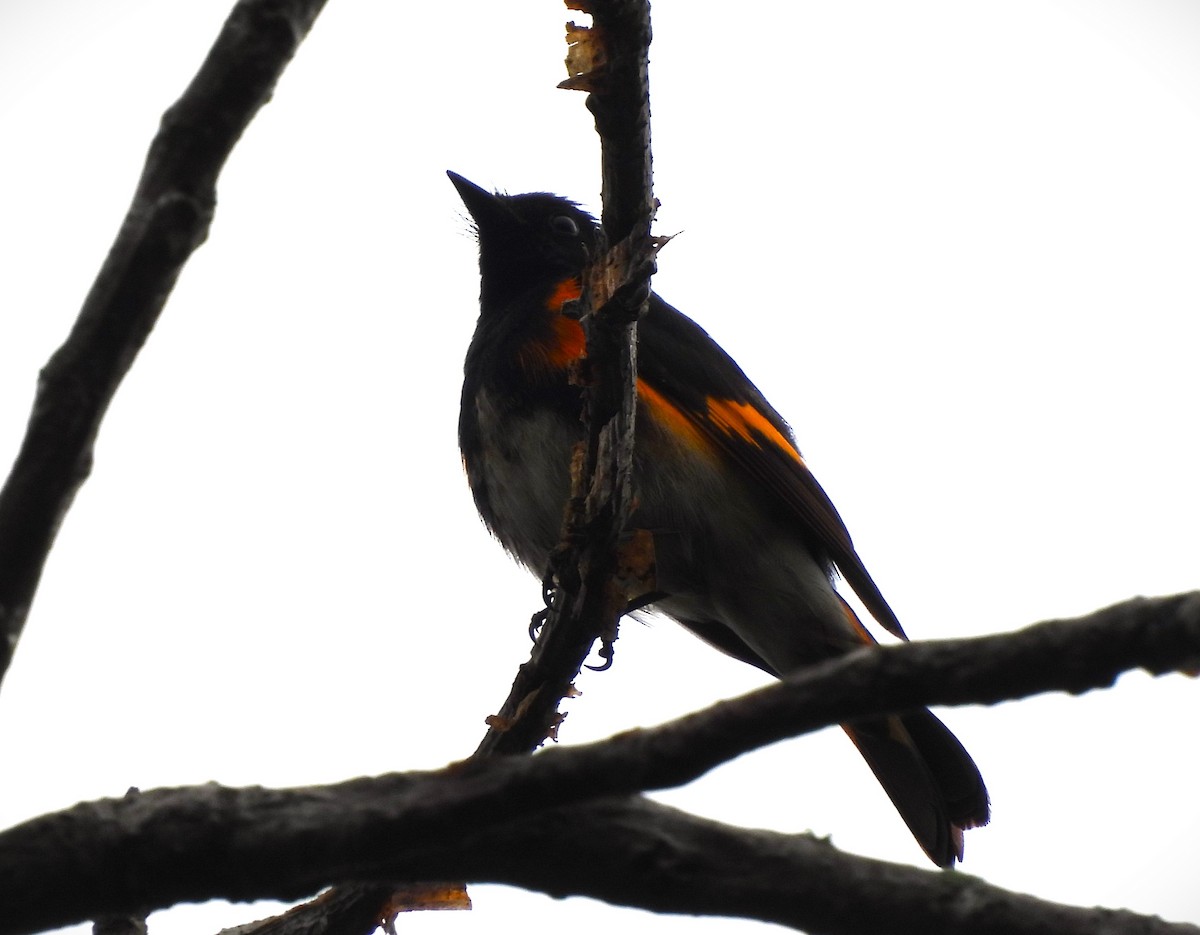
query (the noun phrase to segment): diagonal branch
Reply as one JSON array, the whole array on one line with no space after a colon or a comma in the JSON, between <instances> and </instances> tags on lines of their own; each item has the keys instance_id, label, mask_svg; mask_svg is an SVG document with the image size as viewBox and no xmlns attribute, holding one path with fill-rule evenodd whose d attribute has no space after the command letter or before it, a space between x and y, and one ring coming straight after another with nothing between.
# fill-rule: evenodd
<instances>
[{"instance_id":1,"label":"diagonal branch","mask_svg":"<svg viewBox=\"0 0 1200 935\"><path fill-rule=\"evenodd\" d=\"M209 54L183 96L166 113L152 143L131 206L67 340L43 368L26 436L0 497L0 680L9 666L36 591L46 557L73 498L91 471L94 442L107 407L154 325L186 260L205 239L214 213L216 180L226 159L253 116L270 97L275 84L323 6L325 0L239 0Z\"/></svg>"},{"instance_id":2,"label":"diagonal branch","mask_svg":"<svg viewBox=\"0 0 1200 935\"><path fill-rule=\"evenodd\" d=\"M832 923L825 916L838 904L866 904L883 919L900 910L912 887L921 887L928 931L1055 931L1063 908L987 886L962 875L920 871L852 857L787 836L729 828L628 798L633 792L681 784L748 749L854 717L943 703L992 703L1050 690L1082 691L1111 684L1118 673L1137 666L1158 673L1194 664L1200 656L1200 592L1153 600L1136 599L1076 620L1053 621L999 636L868 649L658 728L623 733L599 744L550 750L536 757L476 758L441 770L354 780L331 787L289 790L197 788L150 791L130 798L86 803L0 833L0 884L6 896L0 935L14 935L85 918L208 898L297 898L331 882L467 880L508 882L556 894L577 893L646 908L764 918L820 931L863 931L866 923ZM995 904L1023 921L1009 929L980 927L974 911ZM811 893L801 883L814 879L826 880ZM369 913L354 924L374 923Z\"/></svg>"}]
</instances>

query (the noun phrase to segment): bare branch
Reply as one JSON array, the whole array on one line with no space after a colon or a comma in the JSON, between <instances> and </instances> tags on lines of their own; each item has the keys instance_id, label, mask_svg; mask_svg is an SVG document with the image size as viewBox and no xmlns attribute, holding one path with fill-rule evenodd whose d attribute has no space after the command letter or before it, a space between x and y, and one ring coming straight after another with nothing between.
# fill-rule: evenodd
<instances>
[{"instance_id":1,"label":"bare branch","mask_svg":"<svg viewBox=\"0 0 1200 935\"><path fill-rule=\"evenodd\" d=\"M926 919L919 931L1098 931L1102 917L1007 893L958 874L931 873L842 855L805 839L729 828L618 795L679 784L752 747L850 718L938 703L989 703L1049 690L1081 691L1110 684L1119 672L1136 666L1160 673L1200 659L1200 592L1170 598L1134 600L1080 619L1039 624L1008 635L868 649L658 728L626 732L599 744L550 750L536 757L475 758L442 770L355 780L332 787L280 791L205 787L146 792L129 799L83 804L0 833L0 876L8 897L0 935L203 898L298 898L332 882L419 881L450 879L507 882L556 894L577 893L650 909L738 915L833 932L886 931L879 923L901 911ZM988 929L977 917L983 906L1012 924ZM1122 931L1196 931L1158 927ZM374 924L369 912L355 924Z\"/></svg>"},{"instance_id":2,"label":"bare branch","mask_svg":"<svg viewBox=\"0 0 1200 935\"><path fill-rule=\"evenodd\" d=\"M587 32L595 55L588 57L587 74L577 73L562 86L590 91L588 100L602 143L603 209L601 244L617 242L619 250L605 250L587 277L583 308L592 310L584 319L587 344L584 417L588 438L586 450L572 465L572 490L561 545L548 572L556 593L528 662L520 666L509 691L474 756L531 753L557 728L559 702L566 696L598 637L615 634L616 622L628 603L610 586L617 566L617 546L632 507L631 485L636 388L636 321L644 312L655 249L649 233L653 211L647 70L650 24L648 0L590 0L587 11L594 15L595 29ZM251 929L256 935L364 935L386 911L393 887L373 885L339 887L325 897ZM334 919L328 905L337 905L343 917Z\"/></svg>"},{"instance_id":3,"label":"bare branch","mask_svg":"<svg viewBox=\"0 0 1200 935\"><path fill-rule=\"evenodd\" d=\"M596 22L588 41L596 46L589 74L570 79L563 85L590 91L587 104L595 116L602 147L604 243L630 242L636 259L624 264L605 251L593 267L616 268L617 287L600 294L589 288L583 305L603 302L583 318L587 340L584 418L588 431L586 453L573 468L574 487L561 549L551 562L558 592L530 661L522 666L495 723L479 747L478 754L530 752L543 742L553 725L559 701L564 697L596 638L613 629L626 604L609 586L616 570L618 543L633 505L631 483L636 389L635 327L648 298L653 252L649 229L653 214L647 71L650 24L647 0L593 0L585 6ZM612 281L594 270L585 279Z\"/></svg>"},{"instance_id":4,"label":"bare branch","mask_svg":"<svg viewBox=\"0 0 1200 935\"><path fill-rule=\"evenodd\" d=\"M930 871L849 855L814 837L734 828L638 798L618 798L540 811L513 820L455 826L450 835L426 825L410 838L387 823L374 829L368 821L339 832L340 812L331 799L308 798L314 810L302 822L287 808L282 822L270 814L277 803L263 802L257 822L241 812L231 790L194 790L173 808L175 821L161 829L140 815L140 836L120 840L109 827L91 827L90 839L107 845L73 867L62 857L59 874L40 883L54 888L54 896L33 907L20 888L0 924L1 935L18 935L88 917L104 905L133 897L129 881L138 881L138 896L145 900L196 900L216 896L293 898L319 885L320 878L419 880L439 876L511 884L557 896L584 895L654 911L731 916L774 922L814 933L877 935L913 932L983 935L1073 935L1077 933L1196 935L1200 929L1119 910L1074 908L1007 891L958 872ZM172 845L170 834L213 818L238 829L191 852ZM127 856L123 863L102 859L110 850ZM286 794L241 790L271 799Z\"/></svg>"},{"instance_id":5,"label":"bare branch","mask_svg":"<svg viewBox=\"0 0 1200 935\"><path fill-rule=\"evenodd\" d=\"M214 211L216 180L229 153L258 109L269 99L276 82L324 4L324 0L242 0L235 6L211 51L182 98L166 112L150 150L132 204L69 337L43 368L26 436L0 498L0 680L8 668L28 614L48 551L79 487L90 473L94 440L111 399L150 332L187 258L205 240Z\"/></svg>"},{"instance_id":6,"label":"bare branch","mask_svg":"<svg viewBox=\"0 0 1200 935\"><path fill-rule=\"evenodd\" d=\"M555 896L582 895L652 911L747 918L776 923L817 935L952 935L1198 935L1200 928L1121 910L1076 908L1005 890L959 872L926 870L849 855L812 836L740 829L696 817L644 799L612 799L546 812L533 818L473 834L456 854L424 851L411 862L402 854L392 876L406 868L451 871L468 879L521 886ZM501 875L490 869L502 865Z\"/></svg>"},{"instance_id":7,"label":"bare branch","mask_svg":"<svg viewBox=\"0 0 1200 935\"><path fill-rule=\"evenodd\" d=\"M301 904L279 915L223 930L218 935L327 935L350 932L368 934L381 926L384 907L399 884L385 887L370 884L362 885L347 884L327 890L315 899Z\"/></svg>"}]
</instances>

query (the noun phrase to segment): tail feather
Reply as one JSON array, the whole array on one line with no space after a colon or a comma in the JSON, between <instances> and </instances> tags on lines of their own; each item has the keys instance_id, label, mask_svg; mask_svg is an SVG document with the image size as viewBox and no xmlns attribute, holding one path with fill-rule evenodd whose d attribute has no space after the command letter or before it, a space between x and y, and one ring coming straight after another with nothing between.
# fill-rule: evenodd
<instances>
[{"instance_id":1,"label":"tail feather","mask_svg":"<svg viewBox=\"0 0 1200 935\"><path fill-rule=\"evenodd\" d=\"M913 714L861 721L843 726L882 786L921 847L938 866L949 867L963 858L963 830L987 823L989 815L988 796L982 779L972 760L951 732L931 712L921 711Z\"/></svg>"},{"instance_id":2,"label":"tail feather","mask_svg":"<svg viewBox=\"0 0 1200 935\"><path fill-rule=\"evenodd\" d=\"M986 825L990 816L989 796L977 766L954 734L927 709L902 715L863 720L842 727L853 741L924 851L938 866L949 867L963 858L963 830ZM838 594L846 621L857 638L869 646L876 642L847 602Z\"/></svg>"},{"instance_id":3,"label":"tail feather","mask_svg":"<svg viewBox=\"0 0 1200 935\"><path fill-rule=\"evenodd\" d=\"M951 822L965 830L986 825L990 817L990 804L987 790L977 767L957 737L936 717L928 711L920 711L901 717L903 724L929 769L939 789Z\"/></svg>"},{"instance_id":4,"label":"tail feather","mask_svg":"<svg viewBox=\"0 0 1200 935\"><path fill-rule=\"evenodd\" d=\"M987 824L990 812L988 794L978 768L956 737L930 711L920 710L897 716L863 719L843 726L926 854L939 866L950 867L963 856L963 830ZM722 622L676 615L677 620L716 648L778 677L783 677L782 667L769 661ZM845 622L846 649L857 643L871 646L875 641L848 604L840 600Z\"/></svg>"}]
</instances>

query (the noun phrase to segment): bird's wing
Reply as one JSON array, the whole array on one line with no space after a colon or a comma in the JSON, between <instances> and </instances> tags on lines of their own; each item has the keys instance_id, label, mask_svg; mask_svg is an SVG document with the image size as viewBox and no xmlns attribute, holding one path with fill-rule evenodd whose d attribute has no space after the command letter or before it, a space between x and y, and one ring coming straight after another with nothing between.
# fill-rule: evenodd
<instances>
[{"instance_id":1,"label":"bird's wing","mask_svg":"<svg viewBox=\"0 0 1200 935\"><path fill-rule=\"evenodd\" d=\"M736 364L700 326L653 294L649 312L639 328L639 399L654 418L677 431L684 431L737 465L795 515L810 539L825 552L876 620L892 634L906 639L901 625L857 555L848 532L835 507L808 468L795 443L790 428Z\"/></svg>"}]
</instances>

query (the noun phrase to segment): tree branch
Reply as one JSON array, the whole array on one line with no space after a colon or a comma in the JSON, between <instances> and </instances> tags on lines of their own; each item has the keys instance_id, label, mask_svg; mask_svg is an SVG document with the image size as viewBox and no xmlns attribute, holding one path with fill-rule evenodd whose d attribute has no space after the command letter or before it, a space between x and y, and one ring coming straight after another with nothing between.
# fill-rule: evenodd
<instances>
[{"instance_id":1,"label":"tree branch","mask_svg":"<svg viewBox=\"0 0 1200 935\"><path fill-rule=\"evenodd\" d=\"M1196 935L1200 929L1119 910L1074 908L1005 890L959 872L929 871L846 854L814 836L737 829L633 796L537 811L514 819L463 825L448 836L427 825L408 837L389 823L354 822L344 831L342 810L330 799L318 800L303 822L285 808L282 821L272 816L278 803L260 802L257 822L241 812L231 790L209 787L191 791L173 806L175 821L162 809L135 820L142 834L122 839L111 826L91 826L88 837L98 846L81 862L39 882L40 895L15 888L0 922L1 935L22 935L88 917L133 897L153 906L217 896L295 898L331 880L455 878L509 884L558 896L582 895L653 911L751 918L830 935L882 935L913 932L983 935L1094 935L1098 933ZM237 828L232 834L211 837L204 848L181 849L171 836L210 818ZM241 790L240 795L281 796L264 790ZM125 859L119 862L103 859L119 852Z\"/></svg>"},{"instance_id":2,"label":"tree branch","mask_svg":"<svg viewBox=\"0 0 1200 935\"><path fill-rule=\"evenodd\" d=\"M234 8L204 63L179 101L166 112L150 150L129 211L68 338L42 370L27 433L0 498L0 680L7 671L26 620L49 549L79 487L91 472L94 442L107 407L155 323L187 258L205 240L214 211L216 180L229 153L256 112L269 99L276 82L324 4L324 0L242 0Z\"/></svg>"},{"instance_id":3,"label":"tree branch","mask_svg":"<svg viewBox=\"0 0 1200 935\"><path fill-rule=\"evenodd\" d=\"M571 26L568 33L589 48L585 66L574 68L575 52L567 58L573 76L561 86L590 91L586 104L594 114L602 148L603 206L601 253L585 275L584 314L587 354L581 368L587 445L572 466L573 487L560 547L550 561L555 597L530 659L519 670L509 694L476 754L529 753L543 742L556 725L557 709L598 637L605 637L605 653L610 653L617 622L629 602L611 585L617 569L618 545L632 507L632 468L636 388L636 322L645 310L654 260L649 228L653 214L647 68L651 16L647 0L592 0L584 4L567 4L593 14L595 26L590 31ZM604 249L609 244L621 244L619 252Z\"/></svg>"},{"instance_id":4,"label":"tree branch","mask_svg":"<svg viewBox=\"0 0 1200 935\"><path fill-rule=\"evenodd\" d=\"M568 67L572 75L561 87L590 91L587 104L594 115L602 149L603 205L601 245L617 243L617 250L604 250L586 275L583 302L586 341L584 421L588 442L572 463L572 491L560 546L546 575L555 591L529 660L519 668L507 698L489 721L490 726L474 756L532 753L557 729L559 701L566 696L598 637L605 637L605 652L610 654L617 623L629 602L612 584L617 567L617 547L631 509L634 421L636 410L636 321L644 312L655 249L649 232L653 211L647 70L650 27L648 0L593 0L583 5L568 1L567 6L592 13L596 27L592 31L568 25ZM320 899L252 928L253 935L366 935L386 913L394 887L372 884L337 887ZM575 53L576 44L585 40L590 53L581 60ZM329 905L339 906L343 917L334 920Z\"/></svg>"},{"instance_id":5,"label":"tree branch","mask_svg":"<svg viewBox=\"0 0 1200 935\"><path fill-rule=\"evenodd\" d=\"M918 871L845 855L802 838L733 829L629 798L628 793L680 784L749 749L847 719L931 704L993 703L1051 690L1081 691L1110 684L1119 672L1138 666L1159 674L1200 660L1200 592L1159 599L1136 599L1078 619L1038 624L1014 633L981 638L870 648L657 728L626 732L598 744L549 750L536 757L476 758L441 770L354 780L337 786L294 790L199 788L149 791L132 798L89 803L36 819L0 834L0 891L7 893L0 935L14 935L96 916L111 916L200 898L298 898L331 882L420 881L447 879L506 882L560 895L575 893L655 910L739 915L828 932L885 931L880 922L903 910L927 931L1096 931L1101 917L996 889L958 874ZM1177 931L1123 913L1113 918L1151 927L1123 931ZM977 918L983 907L1008 923L989 929Z\"/></svg>"},{"instance_id":6,"label":"tree branch","mask_svg":"<svg viewBox=\"0 0 1200 935\"><path fill-rule=\"evenodd\" d=\"M959 872L930 871L846 854L816 837L735 828L642 799L624 797L553 810L500 827L480 829L453 849L422 850L414 856L398 852L388 874L441 871L470 879L525 887L555 896L581 895L650 911L754 919L787 926L817 935L1080 935L1198 935L1200 929L1122 910L1076 908L1005 890Z\"/></svg>"}]
</instances>

